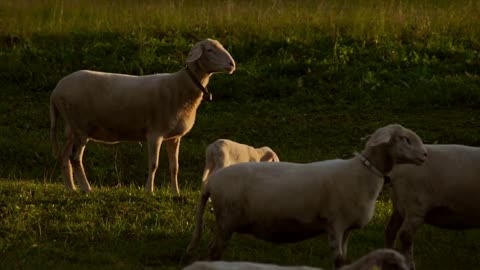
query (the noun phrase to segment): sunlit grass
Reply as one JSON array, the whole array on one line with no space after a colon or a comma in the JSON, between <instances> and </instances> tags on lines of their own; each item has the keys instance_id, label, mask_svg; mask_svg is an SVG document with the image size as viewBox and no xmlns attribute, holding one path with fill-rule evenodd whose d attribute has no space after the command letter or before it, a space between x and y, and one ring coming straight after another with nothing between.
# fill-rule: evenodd
<instances>
[{"instance_id":1,"label":"sunlit grass","mask_svg":"<svg viewBox=\"0 0 480 270\"><path fill-rule=\"evenodd\" d=\"M193 34L210 30L217 31L250 33L252 35L264 35L277 36L319 32L333 36L346 33L362 38L377 39L385 37L399 37L402 33L407 32L422 36L453 34L465 36L472 39L478 39L479 30L475 27L479 24L480 3L476 1L397 1L393 0L345 1L324 0L320 1L279 1L273 0L249 1L194 1L190 0L180 1L167 0L159 1L147 0L141 1L125 0L119 1L99 0L72 0L68 1L56 0L33 1L25 0L8 0L0 2L0 29L5 33L20 35L78 32L146 32L189 31Z\"/></svg>"},{"instance_id":2,"label":"sunlit grass","mask_svg":"<svg viewBox=\"0 0 480 270\"><path fill-rule=\"evenodd\" d=\"M183 190L183 198L172 197L166 188L161 188L156 195L145 194L139 187L133 185L114 188L97 187L94 193L87 194L66 192L61 184L43 184L32 181L0 179L0 263L4 269L179 269L195 258L201 258L206 255L208 242L212 236L210 231L213 227L213 215L207 210L205 214L204 236L198 251L191 255L185 254L185 249L189 241L193 227L193 217L198 191L188 188ZM236 234L230 242L225 255L226 260L244 260L287 265L309 265L329 269L332 264L331 256L326 235L320 235L312 239L292 244L271 244L247 235ZM478 260L471 250L478 250L478 232L453 232L436 229L426 226L416 234L416 262L419 269L454 269L457 265L472 267L477 266ZM363 229L354 231L349 243L349 257L352 261L372 250L383 246L383 230L391 210L391 203L384 198L377 202L376 213L371 222Z\"/></svg>"}]
</instances>

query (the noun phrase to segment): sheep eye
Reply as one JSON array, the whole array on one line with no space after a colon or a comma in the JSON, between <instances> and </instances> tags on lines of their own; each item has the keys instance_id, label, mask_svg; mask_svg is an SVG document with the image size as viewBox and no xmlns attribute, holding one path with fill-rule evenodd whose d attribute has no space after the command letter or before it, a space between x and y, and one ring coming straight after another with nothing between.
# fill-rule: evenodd
<instances>
[{"instance_id":1,"label":"sheep eye","mask_svg":"<svg viewBox=\"0 0 480 270\"><path fill-rule=\"evenodd\" d=\"M411 145L411 142L409 138L408 137L404 137L405 142L409 145Z\"/></svg>"},{"instance_id":2,"label":"sheep eye","mask_svg":"<svg viewBox=\"0 0 480 270\"><path fill-rule=\"evenodd\" d=\"M208 47L207 52L213 52L213 49L211 48L209 48Z\"/></svg>"}]
</instances>

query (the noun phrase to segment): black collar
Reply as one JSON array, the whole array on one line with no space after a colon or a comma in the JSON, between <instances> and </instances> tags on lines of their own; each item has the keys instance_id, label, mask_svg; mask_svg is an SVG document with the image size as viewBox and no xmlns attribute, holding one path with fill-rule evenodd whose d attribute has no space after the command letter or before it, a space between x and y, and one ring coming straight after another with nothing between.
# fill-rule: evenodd
<instances>
[{"instance_id":1,"label":"black collar","mask_svg":"<svg viewBox=\"0 0 480 270\"><path fill-rule=\"evenodd\" d=\"M196 77L192 70L187 66L185 66L185 71L186 69L187 73L196 86L203 92L203 100L207 102L211 101L212 100L212 96L210 92L208 91L206 87L204 87L201 83Z\"/></svg>"}]
</instances>

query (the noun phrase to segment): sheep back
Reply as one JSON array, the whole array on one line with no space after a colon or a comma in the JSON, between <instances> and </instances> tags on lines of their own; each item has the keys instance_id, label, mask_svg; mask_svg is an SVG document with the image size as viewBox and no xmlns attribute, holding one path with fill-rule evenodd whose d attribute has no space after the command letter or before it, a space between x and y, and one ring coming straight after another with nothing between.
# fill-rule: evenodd
<instances>
[{"instance_id":1,"label":"sheep back","mask_svg":"<svg viewBox=\"0 0 480 270\"><path fill-rule=\"evenodd\" d=\"M326 226L334 220L341 227L347 224L354 224L354 227L362 227L368 222L373 214L375 199L370 200L364 197L367 192L358 190L358 186L369 186L364 184L359 185L358 181L364 181L364 177L353 177L348 173L356 166L362 166L360 162L351 162L344 160L330 160L306 164L300 164L283 162L273 163L241 163L219 170L210 176L207 186L207 190L210 194L217 218L222 217L228 212L229 223L234 226L233 230L240 232L251 233L262 239L275 242L293 242L305 239L325 231ZM381 185L381 179L376 183ZM356 213L351 213L354 208ZM379 194L373 194L375 198Z\"/></svg>"},{"instance_id":2,"label":"sheep back","mask_svg":"<svg viewBox=\"0 0 480 270\"><path fill-rule=\"evenodd\" d=\"M192 108L185 110L184 106L175 105L179 100L177 88L183 81L178 79L180 73L168 74L158 74L142 76L137 76L83 70L72 73L61 80L52 93L51 100L62 114L72 130L95 140L107 142L115 142L121 140L144 140L147 133L157 130L162 130L166 138L185 134L192 128L195 118L195 112L201 100L200 95L194 104L186 104Z\"/></svg>"}]
</instances>

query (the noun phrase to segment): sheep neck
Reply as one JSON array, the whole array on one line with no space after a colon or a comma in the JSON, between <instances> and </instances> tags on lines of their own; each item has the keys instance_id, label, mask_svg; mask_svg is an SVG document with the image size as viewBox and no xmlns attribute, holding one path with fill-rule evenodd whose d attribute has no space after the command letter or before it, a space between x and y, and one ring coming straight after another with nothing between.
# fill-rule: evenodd
<instances>
[{"instance_id":1,"label":"sheep neck","mask_svg":"<svg viewBox=\"0 0 480 270\"><path fill-rule=\"evenodd\" d=\"M356 152L354 154L361 160L362 164L376 175L380 177L385 177L384 174L385 173L380 172L372 162L363 156L363 155Z\"/></svg>"},{"instance_id":2,"label":"sheep neck","mask_svg":"<svg viewBox=\"0 0 480 270\"><path fill-rule=\"evenodd\" d=\"M185 69L190 78L198 88L202 91L203 95L203 100L207 101L207 102L212 100L212 96L211 94L206 87L208 84L211 74L208 73L204 71L197 65L199 64L190 63L192 64L186 64Z\"/></svg>"},{"instance_id":3,"label":"sheep neck","mask_svg":"<svg viewBox=\"0 0 480 270\"><path fill-rule=\"evenodd\" d=\"M381 173L382 173L384 177L386 175L393 169L394 163L392 159L388 153L387 149L381 146L376 147L367 148L360 154L367 160Z\"/></svg>"}]
</instances>

